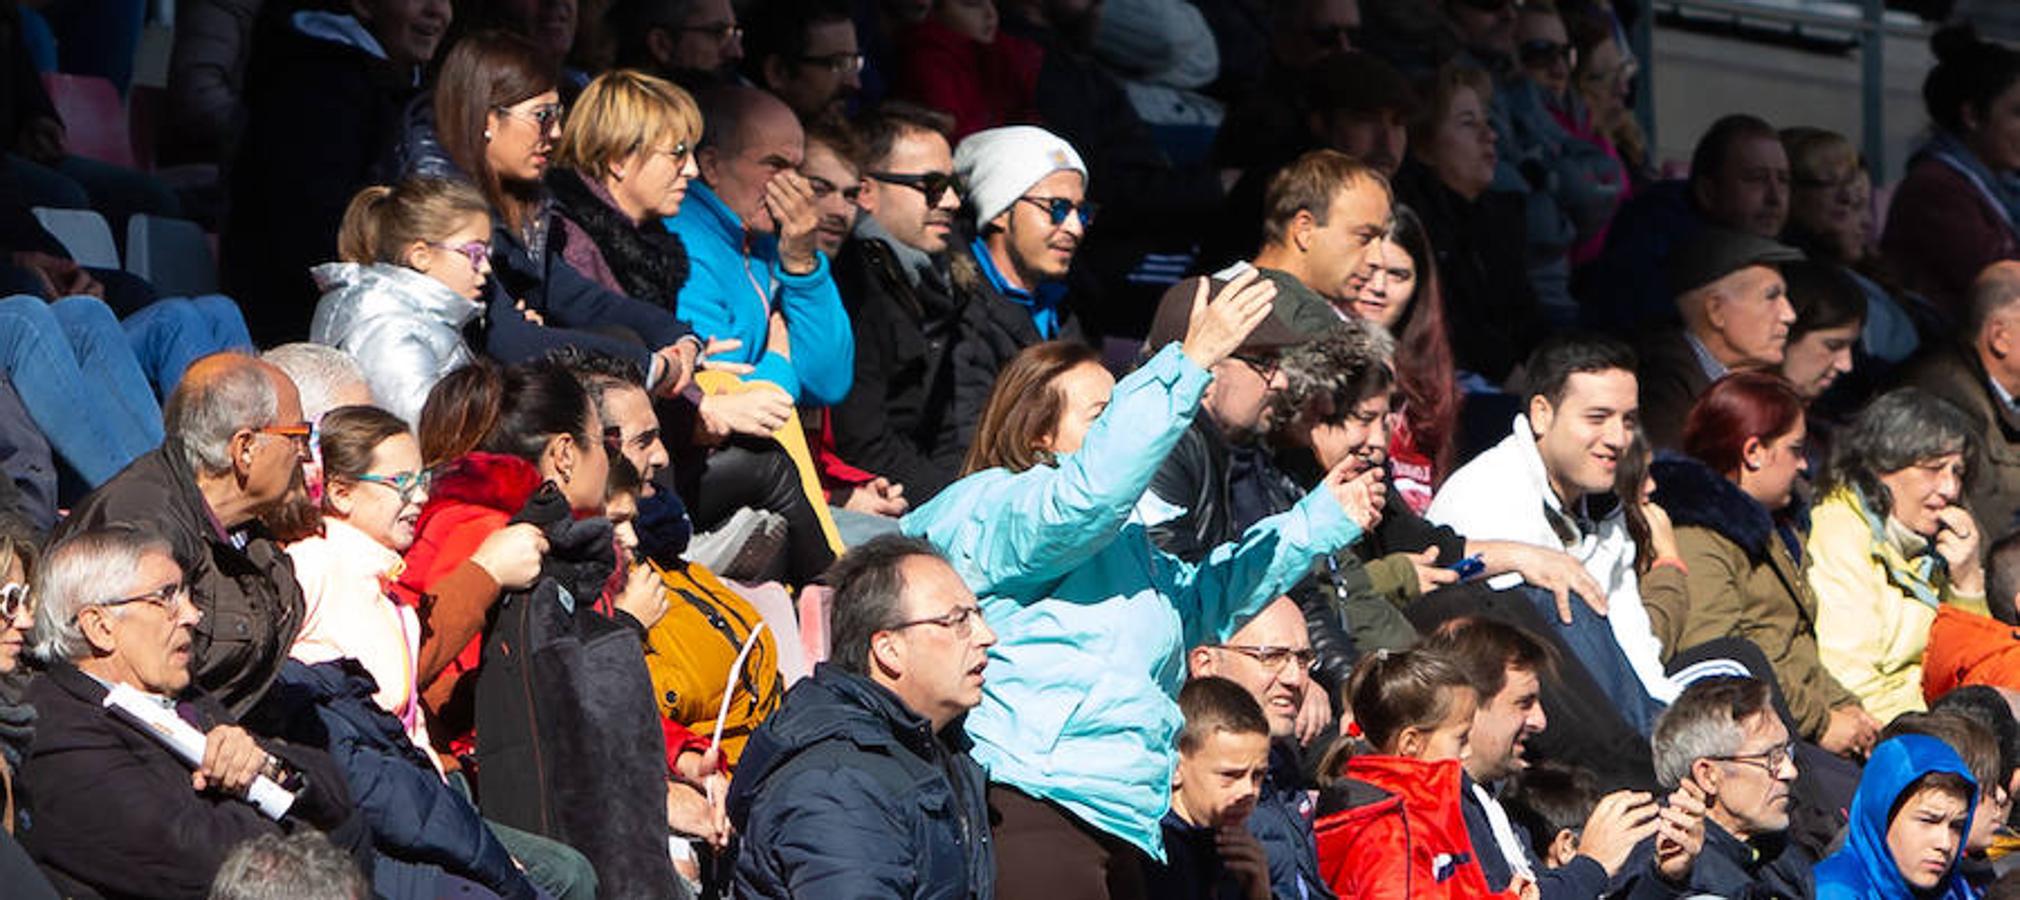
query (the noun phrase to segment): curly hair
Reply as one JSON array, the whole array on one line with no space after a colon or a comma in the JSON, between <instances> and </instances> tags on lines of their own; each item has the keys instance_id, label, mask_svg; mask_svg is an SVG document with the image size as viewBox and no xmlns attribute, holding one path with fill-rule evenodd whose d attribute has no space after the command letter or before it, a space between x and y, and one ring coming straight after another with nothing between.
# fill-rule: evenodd
<instances>
[{"instance_id":1,"label":"curly hair","mask_svg":"<svg viewBox=\"0 0 2020 900\"><path fill-rule=\"evenodd\" d=\"M1278 364L1287 386L1275 397L1284 421L1292 421L1305 414L1320 420L1331 420L1343 415L1367 398L1394 389L1397 380L1390 364L1395 352L1395 341L1383 327L1362 319L1347 319L1318 337L1284 351Z\"/></svg>"}]
</instances>

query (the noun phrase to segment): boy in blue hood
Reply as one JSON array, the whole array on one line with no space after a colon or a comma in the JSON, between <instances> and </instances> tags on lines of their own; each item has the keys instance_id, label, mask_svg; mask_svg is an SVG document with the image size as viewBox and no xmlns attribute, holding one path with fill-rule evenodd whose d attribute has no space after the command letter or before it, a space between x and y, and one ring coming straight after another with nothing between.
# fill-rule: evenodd
<instances>
[{"instance_id":1,"label":"boy in blue hood","mask_svg":"<svg viewBox=\"0 0 2020 900\"><path fill-rule=\"evenodd\" d=\"M1921 735L1904 735L1881 743L1870 757L1853 802L1845 847L1815 868L1817 900L1940 898L1947 900L1970 900L1976 896L1957 870L1979 791L1975 780L1960 756L1941 740Z\"/></svg>"}]
</instances>

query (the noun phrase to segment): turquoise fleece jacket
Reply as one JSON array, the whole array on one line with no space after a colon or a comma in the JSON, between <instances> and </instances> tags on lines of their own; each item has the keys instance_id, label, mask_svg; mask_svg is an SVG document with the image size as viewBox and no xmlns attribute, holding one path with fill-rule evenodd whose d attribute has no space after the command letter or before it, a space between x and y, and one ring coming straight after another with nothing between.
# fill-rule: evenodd
<instances>
[{"instance_id":1,"label":"turquoise fleece jacket","mask_svg":"<svg viewBox=\"0 0 2020 900\"><path fill-rule=\"evenodd\" d=\"M1186 431L1210 377L1173 344L1117 384L1112 399L1077 452L1021 473L994 468L963 478L901 521L903 532L927 539L942 551L978 597L999 642L991 649L982 702L965 720L978 758L996 781L1059 804L1089 824L1163 859L1160 820L1167 810L1181 718L1174 699L1185 678L1184 653L1192 645L1219 643L1308 572L1313 561L1359 539L1363 530L1323 488L1216 549L1195 566L1156 549L1136 508L1167 454Z\"/></svg>"}]
</instances>

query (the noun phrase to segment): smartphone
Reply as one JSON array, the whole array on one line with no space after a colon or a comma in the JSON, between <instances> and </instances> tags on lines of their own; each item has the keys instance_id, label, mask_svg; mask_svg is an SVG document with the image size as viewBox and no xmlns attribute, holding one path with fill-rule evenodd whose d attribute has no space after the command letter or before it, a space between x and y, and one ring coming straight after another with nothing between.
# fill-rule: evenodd
<instances>
[{"instance_id":1,"label":"smartphone","mask_svg":"<svg viewBox=\"0 0 2020 900\"><path fill-rule=\"evenodd\" d=\"M1455 572L1462 581L1478 576L1484 571L1485 566L1482 556L1476 554L1461 559L1447 567L1451 571Z\"/></svg>"}]
</instances>

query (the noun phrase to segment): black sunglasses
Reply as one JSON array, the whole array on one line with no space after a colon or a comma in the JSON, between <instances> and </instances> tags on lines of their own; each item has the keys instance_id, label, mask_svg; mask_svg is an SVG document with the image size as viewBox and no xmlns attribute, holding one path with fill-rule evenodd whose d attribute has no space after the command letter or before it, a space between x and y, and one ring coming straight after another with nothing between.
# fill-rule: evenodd
<instances>
[{"instance_id":1,"label":"black sunglasses","mask_svg":"<svg viewBox=\"0 0 2020 900\"><path fill-rule=\"evenodd\" d=\"M1530 40L1522 43L1518 49L1519 58L1525 65L1538 66L1561 62L1572 65L1574 49L1571 45L1544 40Z\"/></svg>"},{"instance_id":2,"label":"black sunglasses","mask_svg":"<svg viewBox=\"0 0 2020 900\"><path fill-rule=\"evenodd\" d=\"M919 174L900 174L884 172L870 172L865 174L870 179L883 183L906 186L919 190L923 193L928 206L937 206L949 190L958 189L958 180L953 174L944 172L930 172Z\"/></svg>"},{"instance_id":3,"label":"black sunglasses","mask_svg":"<svg viewBox=\"0 0 2020 900\"><path fill-rule=\"evenodd\" d=\"M1056 227L1064 225L1068 218L1077 214L1080 224L1084 227L1090 225L1096 213L1095 204L1085 201L1077 202L1061 197L1046 197L1024 196L1018 198L1018 202L1029 203L1045 210L1051 224Z\"/></svg>"}]
</instances>

